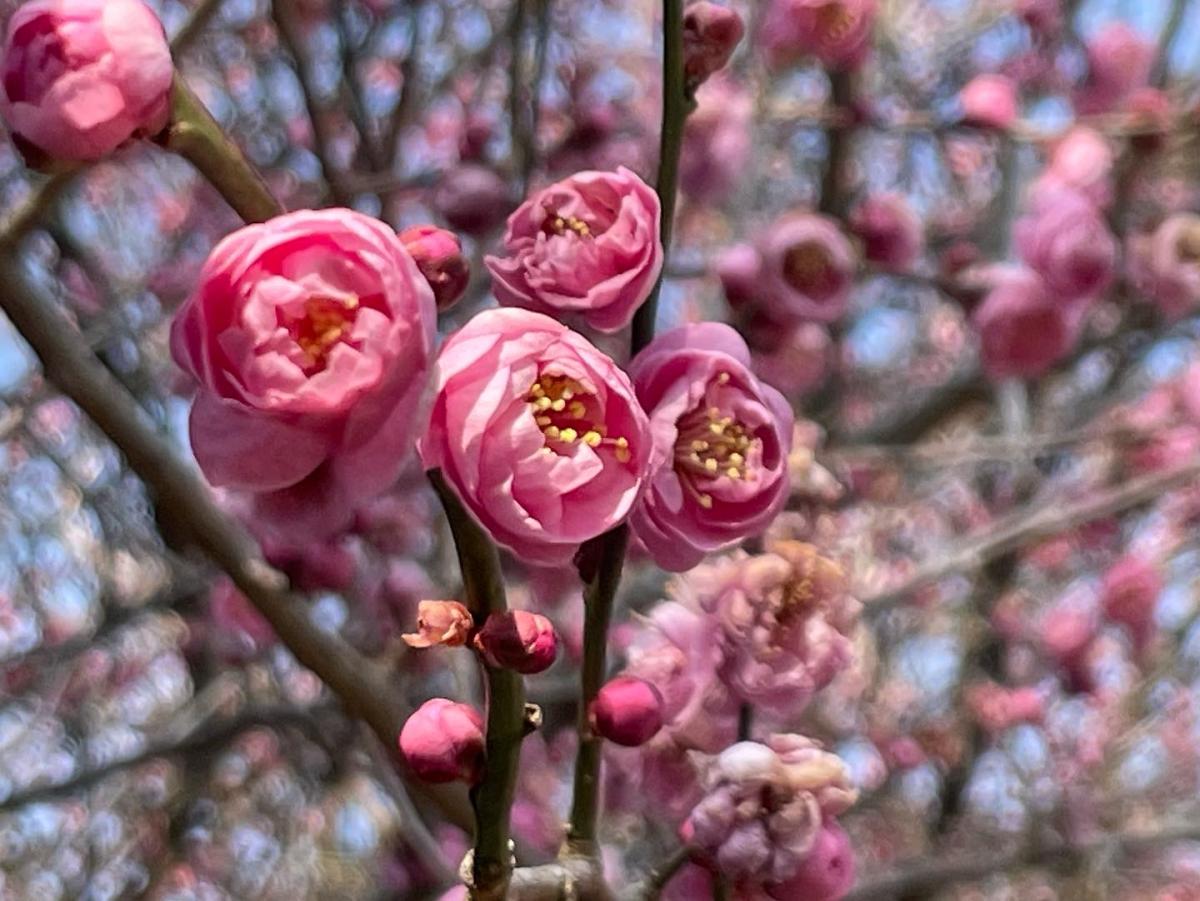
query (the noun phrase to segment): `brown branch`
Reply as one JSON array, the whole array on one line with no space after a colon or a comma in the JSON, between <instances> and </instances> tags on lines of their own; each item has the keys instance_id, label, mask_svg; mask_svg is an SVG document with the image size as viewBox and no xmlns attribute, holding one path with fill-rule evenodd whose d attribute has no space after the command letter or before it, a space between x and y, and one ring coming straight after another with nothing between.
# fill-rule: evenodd
<instances>
[{"instance_id":1,"label":"brown branch","mask_svg":"<svg viewBox=\"0 0 1200 901\"><path fill-rule=\"evenodd\" d=\"M203 0L171 40L171 49L174 55L179 55L194 43L207 26L220 7L223 0Z\"/></svg>"},{"instance_id":2,"label":"brown branch","mask_svg":"<svg viewBox=\"0 0 1200 901\"><path fill-rule=\"evenodd\" d=\"M862 597L869 614L877 615L902 603L915 591L949 575L974 569L1037 540L1104 517L1114 515L1154 500L1165 492L1180 488L1200 477L1200 460L1163 472L1157 472L1127 481L1115 488L1072 503L1047 504L1043 499L1032 512L1022 510L1000 521L986 535L962 543L958 549L920 568L900 584Z\"/></svg>"},{"instance_id":3,"label":"brown branch","mask_svg":"<svg viewBox=\"0 0 1200 901\"><path fill-rule=\"evenodd\" d=\"M991 851L914 864L862 881L846 897L842 901L882 901L902 894L918 897L930 897L933 892L950 884L977 880L996 873L1022 868L1071 864L1100 852L1113 852L1126 855L1134 855L1182 841L1200 841L1200 823L1184 823L1153 830L1117 833L1074 844L1058 839L1004 853Z\"/></svg>"}]
</instances>

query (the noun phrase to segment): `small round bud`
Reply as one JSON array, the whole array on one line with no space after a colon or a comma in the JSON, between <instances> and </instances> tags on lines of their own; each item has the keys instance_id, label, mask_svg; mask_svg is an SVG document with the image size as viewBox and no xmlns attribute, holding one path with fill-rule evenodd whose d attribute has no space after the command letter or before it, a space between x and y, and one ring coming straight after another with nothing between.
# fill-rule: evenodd
<instances>
[{"instance_id":1,"label":"small round bud","mask_svg":"<svg viewBox=\"0 0 1200 901\"><path fill-rule=\"evenodd\" d=\"M476 634L474 645L491 667L511 669L523 674L535 674L543 671L553 664L557 653L557 639L552 623L544 616L526 611L517 610L489 616L482 629Z\"/></svg>"},{"instance_id":2,"label":"small round bud","mask_svg":"<svg viewBox=\"0 0 1200 901\"><path fill-rule=\"evenodd\" d=\"M425 648L437 645L456 647L466 644L473 626L473 620L469 611L462 603L450 600L421 600L418 607L417 632L402 634L402 639L408 646L416 648Z\"/></svg>"},{"instance_id":3,"label":"small round bud","mask_svg":"<svg viewBox=\"0 0 1200 901\"><path fill-rule=\"evenodd\" d=\"M642 745L656 734L662 726L662 696L654 686L639 678L628 676L618 676L603 686L590 706L590 719L593 730L604 738L622 746L633 747Z\"/></svg>"},{"instance_id":4,"label":"small round bud","mask_svg":"<svg viewBox=\"0 0 1200 901\"><path fill-rule=\"evenodd\" d=\"M685 78L689 90L693 91L710 76L725 67L745 32L744 22L736 10L704 0L698 0L686 8L683 21L683 39Z\"/></svg>"},{"instance_id":5,"label":"small round bud","mask_svg":"<svg viewBox=\"0 0 1200 901\"><path fill-rule=\"evenodd\" d=\"M422 225L409 228L399 233L400 240L414 260L433 291L438 310L445 311L454 305L463 296L469 281L469 265L463 254L459 239L453 233L432 225Z\"/></svg>"},{"instance_id":6,"label":"small round bud","mask_svg":"<svg viewBox=\"0 0 1200 901\"><path fill-rule=\"evenodd\" d=\"M960 91L959 100L964 121L975 126L1004 130L1011 127L1017 119L1019 111L1016 87L1012 80L1003 75L986 73L976 76Z\"/></svg>"},{"instance_id":7,"label":"small round bud","mask_svg":"<svg viewBox=\"0 0 1200 901\"><path fill-rule=\"evenodd\" d=\"M482 235L501 223L513 208L508 185L495 171L482 166L467 163L448 173L442 180L434 195L434 205L453 228L471 235Z\"/></svg>"},{"instance_id":8,"label":"small round bud","mask_svg":"<svg viewBox=\"0 0 1200 901\"><path fill-rule=\"evenodd\" d=\"M481 772L485 744L482 717L473 707L443 698L435 698L426 702L407 719L399 737L399 749L407 765L416 777L426 782L441 783L456 781L476 782Z\"/></svg>"}]
</instances>

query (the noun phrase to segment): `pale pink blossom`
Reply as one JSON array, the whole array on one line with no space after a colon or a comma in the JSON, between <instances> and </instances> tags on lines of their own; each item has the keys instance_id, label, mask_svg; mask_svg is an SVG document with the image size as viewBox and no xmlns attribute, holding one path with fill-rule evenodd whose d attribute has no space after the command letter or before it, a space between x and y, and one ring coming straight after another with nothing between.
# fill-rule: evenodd
<instances>
[{"instance_id":1,"label":"pale pink blossom","mask_svg":"<svg viewBox=\"0 0 1200 901\"><path fill-rule=\"evenodd\" d=\"M961 90L958 97L964 121L973 125L1003 130L1012 127L1019 115L1019 103L1016 84L1004 74L983 73L975 76Z\"/></svg>"},{"instance_id":2,"label":"pale pink blossom","mask_svg":"<svg viewBox=\"0 0 1200 901\"><path fill-rule=\"evenodd\" d=\"M752 556L738 553L700 565L673 584L674 593L682 601L715 617L723 652L718 675L738 700L791 715L803 709L813 695L853 662L852 636L860 606L848 592L845 574L836 563L820 555L812 545L791 541L774 542L769 553Z\"/></svg>"},{"instance_id":3,"label":"pale pink blossom","mask_svg":"<svg viewBox=\"0 0 1200 901\"><path fill-rule=\"evenodd\" d=\"M173 66L163 27L151 9L140 0L36 0L19 6L9 22L0 72L0 114L24 150L31 149L34 162L40 153L53 160L96 161L136 136L154 136L166 126Z\"/></svg>"},{"instance_id":4,"label":"pale pink blossom","mask_svg":"<svg viewBox=\"0 0 1200 901\"><path fill-rule=\"evenodd\" d=\"M812 56L830 70L854 69L864 61L869 51L876 12L876 0L769 0L756 40L771 64L776 67L788 65L806 56Z\"/></svg>"},{"instance_id":5,"label":"pale pink blossom","mask_svg":"<svg viewBox=\"0 0 1200 901\"><path fill-rule=\"evenodd\" d=\"M438 645L456 647L466 644L473 626L473 620L469 611L462 603L451 600L420 600L418 608L417 629L416 633L406 633L400 637L408 646L416 648L426 648Z\"/></svg>"},{"instance_id":6,"label":"pale pink blossom","mask_svg":"<svg viewBox=\"0 0 1200 901\"><path fill-rule=\"evenodd\" d=\"M647 418L635 397L631 381L614 363L581 336L546 316L517 308L481 312L445 342L438 358L435 377L436 397L428 430L421 444L422 459L427 469L439 469L472 514L496 540L528 563L559 566L570 561L579 545L624 521L638 498L648 474L652 445Z\"/></svg>"},{"instance_id":7,"label":"pale pink blossom","mask_svg":"<svg viewBox=\"0 0 1200 901\"><path fill-rule=\"evenodd\" d=\"M706 779L706 793L681 828L683 839L737 888L744 891L785 885L797 875L816 850L824 822L846 810L856 798L841 760L801 736L777 735L762 743L744 741L731 746L715 759Z\"/></svg>"},{"instance_id":8,"label":"pale pink blossom","mask_svg":"<svg viewBox=\"0 0 1200 901\"><path fill-rule=\"evenodd\" d=\"M178 312L172 325L171 348L176 362L200 384L189 421L192 447L202 471L213 485L255 492L255 515L281 534L314 537L348 525L354 506L385 490L398 476L419 423L433 352L437 316L432 291L393 230L373 218L345 209L296 212L238 230L218 244L204 266L197 289Z\"/></svg>"},{"instance_id":9,"label":"pale pink blossom","mask_svg":"<svg viewBox=\"0 0 1200 901\"><path fill-rule=\"evenodd\" d=\"M1080 125L1074 127L1055 144L1043 173L1035 182L1031 191L1036 194L1048 188L1063 187L1081 192L1098 207L1107 207L1112 198L1112 173L1114 162L1114 151L1108 140L1092 127Z\"/></svg>"},{"instance_id":10,"label":"pale pink blossom","mask_svg":"<svg viewBox=\"0 0 1200 901\"><path fill-rule=\"evenodd\" d=\"M504 242L505 256L489 256L484 260L493 277L493 291L502 305L519 307L552 315L579 314L589 327L605 332L615 332L628 325L657 282L664 256L659 236L661 206L656 192L633 172L623 167L614 172L585 171L542 189L509 216Z\"/></svg>"},{"instance_id":11,"label":"pale pink blossom","mask_svg":"<svg viewBox=\"0 0 1200 901\"><path fill-rule=\"evenodd\" d=\"M788 490L787 455L790 449L793 414L784 397L752 375L746 342L728 325L708 322L684 326L659 336L630 363L630 370L641 406L648 412L655 447L654 472L647 491L631 518L632 528L660 567L674 571L686 570L712 552L765 530L785 503Z\"/></svg>"},{"instance_id":12,"label":"pale pink blossom","mask_svg":"<svg viewBox=\"0 0 1200 901\"><path fill-rule=\"evenodd\" d=\"M924 243L921 224L908 202L902 195L891 193L871 195L851 212L849 220L850 230L862 241L864 258L881 266L897 270L904 270L911 266L923 250Z\"/></svg>"},{"instance_id":13,"label":"pale pink blossom","mask_svg":"<svg viewBox=\"0 0 1200 901\"><path fill-rule=\"evenodd\" d=\"M1131 278L1140 298L1154 304L1170 319L1177 319L1196 307L1200 299L1200 215L1188 212L1170 215L1149 235L1136 235L1130 239L1129 265Z\"/></svg>"},{"instance_id":14,"label":"pale pink blossom","mask_svg":"<svg viewBox=\"0 0 1200 901\"><path fill-rule=\"evenodd\" d=\"M1079 192L1067 190L1050 190L1033 196L1029 213L1018 221L1014 228L1014 239L1022 259L1042 277L1048 289L1062 301L1091 301L1108 287L1115 273L1117 253L1116 241L1096 207Z\"/></svg>"},{"instance_id":15,"label":"pale pink blossom","mask_svg":"<svg viewBox=\"0 0 1200 901\"><path fill-rule=\"evenodd\" d=\"M968 709L982 728L992 734L997 734L1019 724L1040 722L1045 712L1045 702L1041 692L1032 686L1009 688L990 681L976 684L966 690L965 699Z\"/></svg>"}]
</instances>

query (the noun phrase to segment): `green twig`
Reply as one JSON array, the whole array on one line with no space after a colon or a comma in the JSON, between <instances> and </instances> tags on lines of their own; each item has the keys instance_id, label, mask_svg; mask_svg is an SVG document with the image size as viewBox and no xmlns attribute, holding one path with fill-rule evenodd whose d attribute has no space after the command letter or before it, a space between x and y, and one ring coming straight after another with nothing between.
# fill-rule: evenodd
<instances>
[{"instance_id":1,"label":"green twig","mask_svg":"<svg viewBox=\"0 0 1200 901\"><path fill-rule=\"evenodd\" d=\"M513 866L510 836L510 813L514 795L521 745L525 732L525 700L523 679L512 670L484 666L488 692L485 772L483 780L472 790L471 799L475 814L475 838L472 869L472 898L496 899L505 898ZM464 584L465 599L479 626L490 614L506 612L507 604L498 551L485 532L464 509L455 494L438 471L434 469L428 476L443 506L453 537Z\"/></svg>"}]
</instances>

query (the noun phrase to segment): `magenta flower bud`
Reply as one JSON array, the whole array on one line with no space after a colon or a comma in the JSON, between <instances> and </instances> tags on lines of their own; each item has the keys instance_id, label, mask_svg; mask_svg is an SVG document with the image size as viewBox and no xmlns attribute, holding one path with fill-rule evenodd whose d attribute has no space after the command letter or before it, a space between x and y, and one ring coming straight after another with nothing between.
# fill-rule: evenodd
<instances>
[{"instance_id":1,"label":"magenta flower bud","mask_svg":"<svg viewBox=\"0 0 1200 901\"><path fill-rule=\"evenodd\" d=\"M168 96L173 75L171 55L161 22L141 0L37 0L20 6L10 20L4 46L0 88L0 113L24 150L56 160L83 162L99 160L135 136L158 134L168 122Z\"/></svg>"},{"instance_id":2,"label":"magenta flower bud","mask_svg":"<svg viewBox=\"0 0 1200 901\"><path fill-rule=\"evenodd\" d=\"M503 222L512 207L508 185L495 171L482 166L470 164L461 166L446 175L435 192L433 200L435 206L450 225L457 230L476 236L485 234Z\"/></svg>"},{"instance_id":3,"label":"magenta flower bud","mask_svg":"<svg viewBox=\"0 0 1200 901\"><path fill-rule=\"evenodd\" d=\"M1105 614L1111 621L1124 625L1130 632L1139 648L1144 647L1152 635L1155 611L1159 596L1163 589L1163 579L1157 567L1139 555L1131 554L1117 560L1103 576L1102 601Z\"/></svg>"},{"instance_id":4,"label":"magenta flower bud","mask_svg":"<svg viewBox=\"0 0 1200 901\"><path fill-rule=\"evenodd\" d=\"M545 616L521 610L489 615L483 627L475 636L474 645L491 667L510 669L526 675L542 672L554 663L557 652L557 637L552 624Z\"/></svg>"},{"instance_id":5,"label":"magenta flower bud","mask_svg":"<svg viewBox=\"0 0 1200 901\"><path fill-rule=\"evenodd\" d=\"M432 225L413 226L399 233L399 237L432 289L438 310L445 311L454 305L463 296L469 281L469 265L462 252L461 243L453 233Z\"/></svg>"},{"instance_id":6,"label":"magenta flower bud","mask_svg":"<svg viewBox=\"0 0 1200 901\"><path fill-rule=\"evenodd\" d=\"M983 367L989 377L997 380L1012 377L1030 378L1041 375L1066 356L1078 336L1082 309L1064 303L1062 299L1053 295L1039 275L1029 270L1005 271L972 316L980 338Z\"/></svg>"},{"instance_id":7,"label":"magenta flower bud","mask_svg":"<svg viewBox=\"0 0 1200 901\"><path fill-rule=\"evenodd\" d=\"M684 33L683 37L685 78L690 89L694 90L710 76L725 67L745 32L743 20L736 10L704 0L698 0L686 8L683 23Z\"/></svg>"},{"instance_id":8,"label":"magenta flower bud","mask_svg":"<svg viewBox=\"0 0 1200 901\"><path fill-rule=\"evenodd\" d=\"M923 250L923 236L920 222L905 198L897 194L886 193L869 197L852 212L850 218L851 231L863 242L863 254L867 260L891 269L900 270L909 268Z\"/></svg>"},{"instance_id":9,"label":"magenta flower bud","mask_svg":"<svg viewBox=\"0 0 1200 901\"><path fill-rule=\"evenodd\" d=\"M959 101L964 121L972 125L1003 130L1011 127L1018 118L1018 103L1016 87L1011 79L1004 75L984 73L976 76L960 90Z\"/></svg>"},{"instance_id":10,"label":"magenta flower bud","mask_svg":"<svg viewBox=\"0 0 1200 901\"><path fill-rule=\"evenodd\" d=\"M399 737L399 749L407 765L416 777L426 782L441 783L456 781L476 782L481 772L485 745L482 716L472 707L443 698L435 698L426 702L407 719Z\"/></svg>"},{"instance_id":11,"label":"magenta flower bud","mask_svg":"<svg viewBox=\"0 0 1200 901\"><path fill-rule=\"evenodd\" d=\"M1082 114L1096 114L1110 112L1127 99L1132 92L1148 83L1155 53L1155 45L1141 36L1125 22L1111 22L1098 31L1087 43L1088 77L1075 99L1076 110Z\"/></svg>"},{"instance_id":12,"label":"magenta flower bud","mask_svg":"<svg viewBox=\"0 0 1200 901\"><path fill-rule=\"evenodd\" d=\"M767 890L768 896L785 901L798 898L807 901L837 901L848 893L855 880L855 860L848 835L835 821L831 820L823 824L817 835L812 848L794 876L782 883L768 885Z\"/></svg>"},{"instance_id":13,"label":"magenta flower bud","mask_svg":"<svg viewBox=\"0 0 1200 901\"><path fill-rule=\"evenodd\" d=\"M466 644L473 626L473 620L469 610L459 602L451 600L420 600L418 607L417 632L403 634L401 637L408 646L416 648L425 648L440 644L451 647L458 647Z\"/></svg>"},{"instance_id":14,"label":"magenta flower bud","mask_svg":"<svg viewBox=\"0 0 1200 901\"><path fill-rule=\"evenodd\" d=\"M1034 191L1030 212L1014 225L1014 238L1017 249L1023 260L1043 278L1047 286L1059 301L1090 300L1105 290L1114 277L1117 259L1116 241L1096 207L1080 192L1051 186Z\"/></svg>"},{"instance_id":15,"label":"magenta flower bud","mask_svg":"<svg viewBox=\"0 0 1200 901\"><path fill-rule=\"evenodd\" d=\"M590 706L589 712L592 729L602 737L617 744L628 747L640 746L651 739L661 729L663 699L657 688L642 679L630 676L619 676L604 684Z\"/></svg>"}]
</instances>

